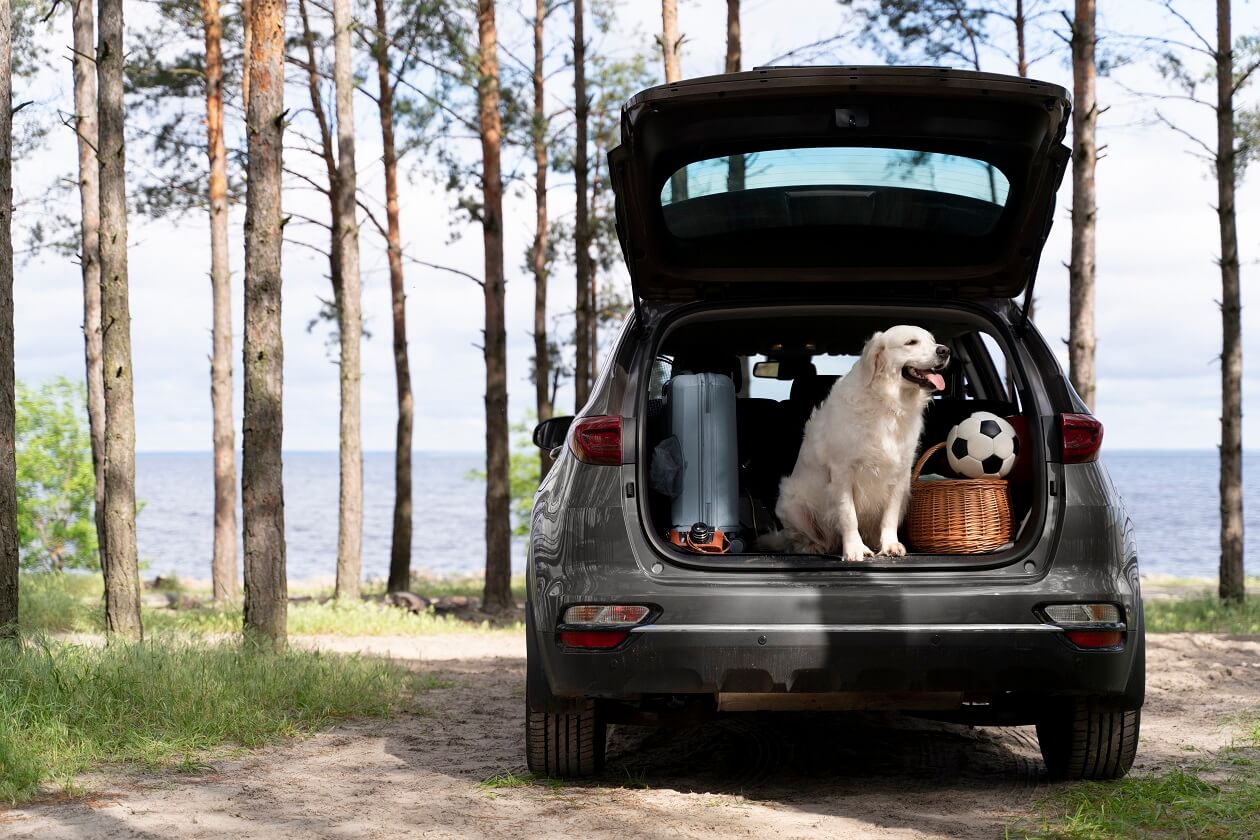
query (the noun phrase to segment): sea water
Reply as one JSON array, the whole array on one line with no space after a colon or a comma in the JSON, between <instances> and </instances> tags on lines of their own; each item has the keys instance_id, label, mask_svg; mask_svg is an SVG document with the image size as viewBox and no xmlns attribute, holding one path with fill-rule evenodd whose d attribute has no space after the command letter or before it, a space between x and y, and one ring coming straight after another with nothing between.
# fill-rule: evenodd
<instances>
[{"instance_id":1,"label":"sea water","mask_svg":"<svg viewBox=\"0 0 1260 840\"><path fill-rule=\"evenodd\" d=\"M1174 452L1107 452L1104 461L1125 500L1137 529L1141 565L1145 574L1215 577L1219 563L1218 460L1214 451ZM137 538L146 576L172 573L187 579L209 579L213 526L212 458L208 453L140 453L137 457L137 493L144 506L137 520ZM482 454L417 452L413 460L414 500L412 570L441 574L477 574L484 569L484 484L469 474L484 467ZM337 537L338 454L290 452L284 455L285 507L288 576L291 581L330 579L335 573ZM364 506L362 571L365 578L383 579L388 575L393 507L393 454L389 452L364 454ZM1248 453L1244 465L1248 573L1260 575L1260 453ZM512 548L513 574L524 572L523 540L515 537Z\"/></svg>"}]
</instances>

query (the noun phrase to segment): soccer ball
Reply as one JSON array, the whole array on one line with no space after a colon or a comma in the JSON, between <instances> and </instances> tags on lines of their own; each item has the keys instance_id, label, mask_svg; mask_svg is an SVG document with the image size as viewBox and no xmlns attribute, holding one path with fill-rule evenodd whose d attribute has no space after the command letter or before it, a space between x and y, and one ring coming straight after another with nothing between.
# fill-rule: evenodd
<instances>
[{"instance_id":1,"label":"soccer ball","mask_svg":"<svg viewBox=\"0 0 1260 840\"><path fill-rule=\"evenodd\" d=\"M1013 427L1004 419L992 413L980 411L974 413L954 427L947 436L946 447L949 464L955 472L968 478L1004 478L1015 465L1019 452L1019 440Z\"/></svg>"}]
</instances>

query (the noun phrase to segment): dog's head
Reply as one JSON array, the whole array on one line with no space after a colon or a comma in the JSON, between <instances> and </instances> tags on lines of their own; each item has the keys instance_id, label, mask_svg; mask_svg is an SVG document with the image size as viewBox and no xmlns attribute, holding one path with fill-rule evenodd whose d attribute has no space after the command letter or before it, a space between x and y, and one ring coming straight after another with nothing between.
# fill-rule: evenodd
<instances>
[{"instance_id":1,"label":"dog's head","mask_svg":"<svg viewBox=\"0 0 1260 840\"><path fill-rule=\"evenodd\" d=\"M907 325L899 325L874 334L868 341L863 351L863 359L867 361L870 367L872 383L875 378L900 379L902 385L908 388L918 388L928 392L944 389L945 385L941 372L947 367L951 354L947 347L938 343L930 332L919 327Z\"/></svg>"}]
</instances>

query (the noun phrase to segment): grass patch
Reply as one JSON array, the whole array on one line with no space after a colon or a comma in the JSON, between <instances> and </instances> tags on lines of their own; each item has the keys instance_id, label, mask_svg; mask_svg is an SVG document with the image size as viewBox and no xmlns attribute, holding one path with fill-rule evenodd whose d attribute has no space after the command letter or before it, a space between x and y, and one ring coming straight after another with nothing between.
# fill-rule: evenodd
<instances>
[{"instance_id":1,"label":"grass patch","mask_svg":"<svg viewBox=\"0 0 1260 840\"><path fill-rule=\"evenodd\" d=\"M1203 632L1241 634L1260 634L1260 598L1251 597L1239 605L1225 605L1214 595L1200 595L1191 597L1149 599L1144 602L1144 612L1146 628L1149 632Z\"/></svg>"},{"instance_id":2,"label":"grass patch","mask_svg":"<svg viewBox=\"0 0 1260 840\"><path fill-rule=\"evenodd\" d=\"M399 608L370 602L351 604L299 602L289 604L287 623L288 633L294 635L376 636L468 632L518 632L523 628L518 624L503 629L493 628L488 623L474 624L447 616L437 616L431 613L413 614ZM239 607L222 608L208 607L174 610L145 610L143 618L145 631L157 635L174 633L198 635L239 633L242 626L242 613Z\"/></svg>"},{"instance_id":3,"label":"grass patch","mask_svg":"<svg viewBox=\"0 0 1260 840\"><path fill-rule=\"evenodd\" d=\"M1208 781L1198 772L1176 770L1156 777L1126 779L1110 783L1082 783L1051 800L1048 808L1056 814L1037 825L1009 831L1008 836L1052 840L1103 840L1107 838L1223 838L1230 840L1256 837L1257 816L1260 812L1260 776L1253 772L1234 775L1223 781Z\"/></svg>"},{"instance_id":4,"label":"grass patch","mask_svg":"<svg viewBox=\"0 0 1260 840\"><path fill-rule=\"evenodd\" d=\"M72 790L76 775L97 765L117 763L145 768L172 767L195 771L217 749L228 747L254 748L276 739L304 734L349 717L387 717L407 700L409 693L435 685L386 660L295 651L278 654L253 653L236 646L159 642L89 647L31 639L21 644L0 645L0 800L14 803L30 798L46 783Z\"/></svg>"},{"instance_id":5,"label":"grass patch","mask_svg":"<svg viewBox=\"0 0 1260 840\"><path fill-rule=\"evenodd\" d=\"M499 790L537 786L546 787L553 790L559 789L565 786L564 780L543 776L538 776L530 772L516 773L510 770L506 770L495 774L478 783L477 787L481 790L491 792Z\"/></svg>"},{"instance_id":6,"label":"grass patch","mask_svg":"<svg viewBox=\"0 0 1260 840\"><path fill-rule=\"evenodd\" d=\"M346 605L312 600L291 602L288 611L288 632L295 635L407 635L462 632L520 632L520 623L496 629L487 623L475 624L452 617L429 613L416 615L395 607L373 602ZM102 587L99 577L91 575L41 573L21 575L20 580L20 625L25 631L43 633L103 633ZM147 635L229 635L239 633L242 626L242 610L236 606L221 608L208 604L208 593L205 606L180 609L143 607L142 619ZM424 590L428 596L470 594L481 583L475 579L458 578L442 582ZM168 585L181 592L178 580L170 579Z\"/></svg>"}]
</instances>

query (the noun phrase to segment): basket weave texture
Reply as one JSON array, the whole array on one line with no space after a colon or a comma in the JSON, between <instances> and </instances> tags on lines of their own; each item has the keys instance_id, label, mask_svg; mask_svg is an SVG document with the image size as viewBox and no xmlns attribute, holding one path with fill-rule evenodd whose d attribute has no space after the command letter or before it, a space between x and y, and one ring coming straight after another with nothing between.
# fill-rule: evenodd
<instances>
[{"instance_id":1,"label":"basket weave texture","mask_svg":"<svg viewBox=\"0 0 1260 840\"><path fill-rule=\"evenodd\" d=\"M1012 524L1007 480L993 478L920 481L920 475L929 458L945 446L942 442L925 451L916 464L912 473L910 501L906 519L906 532L912 550L922 553L949 554L976 554L994 551L1011 540Z\"/></svg>"}]
</instances>

